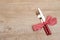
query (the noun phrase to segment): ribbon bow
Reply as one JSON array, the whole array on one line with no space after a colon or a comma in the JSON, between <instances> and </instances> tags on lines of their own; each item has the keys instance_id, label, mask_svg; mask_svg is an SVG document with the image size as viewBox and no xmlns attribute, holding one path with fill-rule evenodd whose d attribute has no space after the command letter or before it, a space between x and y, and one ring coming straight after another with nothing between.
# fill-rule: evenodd
<instances>
[{"instance_id":1,"label":"ribbon bow","mask_svg":"<svg viewBox=\"0 0 60 40\"><path fill-rule=\"evenodd\" d=\"M32 26L33 30L36 31L40 29L41 31L42 28L45 28L45 32L50 31L48 27L48 25L51 25L52 26L56 24L57 23L57 19L56 18L51 16L47 16L46 21L42 23L36 24ZM44 26L45 26L46 27L44 27ZM51 34L51 33L50 32L50 34Z\"/></svg>"}]
</instances>

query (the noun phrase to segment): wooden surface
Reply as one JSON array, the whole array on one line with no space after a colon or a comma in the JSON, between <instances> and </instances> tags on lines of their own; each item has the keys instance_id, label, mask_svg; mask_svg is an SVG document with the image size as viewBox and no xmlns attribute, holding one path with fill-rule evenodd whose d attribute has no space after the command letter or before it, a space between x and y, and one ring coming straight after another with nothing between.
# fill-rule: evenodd
<instances>
[{"instance_id":1,"label":"wooden surface","mask_svg":"<svg viewBox=\"0 0 60 40\"><path fill-rule=\"evenodd\" d=\"M60 0L0 0L0 40L60 40ZM42 12L44 13L45 17L48 15L50 15L54 17L57 17L58 22L57 20L58 23L54 26L49 26L52 32L52 35L48 36L45 34L43 29L35 32L32 30L32 25L35 24L39 23L41 21L36 17L35 12L36 14L36 10L38 7L41 8Z\"/></svg>"}]
</instances>

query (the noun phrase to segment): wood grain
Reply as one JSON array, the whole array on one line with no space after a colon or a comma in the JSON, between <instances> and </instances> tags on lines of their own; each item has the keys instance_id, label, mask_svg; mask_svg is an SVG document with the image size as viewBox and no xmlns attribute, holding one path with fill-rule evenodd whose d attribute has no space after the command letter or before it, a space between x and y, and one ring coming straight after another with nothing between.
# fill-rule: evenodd
<instances>
[{"instance_id":1,"label":"wood grain","mask_svg":"<svg viewBox=\"0 0 60 40\"><path fill-rule=\"evenodd\" d=\"M60 30L59 32L60 28L59 25L60 27L60 0L0 0L0 40L60 40ZM56 25L54 26L49 26L50 30L51 28L52 34L51 36L48 36L45 34L43 29L35 32L32 30L32 25L35 24L40 23L40 21L36 16L35 14L38 7L41 8L42 11L46 18L47 15L50 15L54 17L57 17L57 21L58 20Z\"/></svg>"}]
</instances>

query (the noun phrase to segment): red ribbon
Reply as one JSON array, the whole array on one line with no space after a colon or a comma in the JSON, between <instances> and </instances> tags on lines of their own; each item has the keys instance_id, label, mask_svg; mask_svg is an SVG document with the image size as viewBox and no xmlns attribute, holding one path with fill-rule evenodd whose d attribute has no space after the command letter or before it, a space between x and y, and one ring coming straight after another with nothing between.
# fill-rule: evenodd
<instances>
[{"instance_id":1,"label":"red ribbon","mask_svg":"<svg viewBox=\"0 0 60 40\"><path fill-rule=\"evenodd\" d=\"M46 21L45 22L33 25L33 27L32 27L34 31L36 31L40 29L40 31L43 27L47 35L51 34L51 32L48 26L49 25L53 26L54 25L57 23L57 20L54 16L54 18L51 16L47 16Z\"/></svg>"}]
</instances>

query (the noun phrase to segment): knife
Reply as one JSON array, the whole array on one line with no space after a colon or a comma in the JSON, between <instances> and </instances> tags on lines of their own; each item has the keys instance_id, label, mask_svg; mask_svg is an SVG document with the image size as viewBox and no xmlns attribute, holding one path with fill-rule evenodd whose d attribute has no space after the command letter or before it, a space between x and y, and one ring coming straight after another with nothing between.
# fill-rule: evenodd
<instances>
[{"instance_id":1,"label":"knife","mask_svg":"<svg viewBox=\"0 0 60 40\"><path fill-rule=\"evenodd\" d=\"M39 7L37 13L36 13L38 18L40 19L42 23L45 22L45 18L40 8ZM51 32L48 26L49 25L44 25L43 28L46 34L47 35L51 35Z\"/></svg>"}]
</instances>

